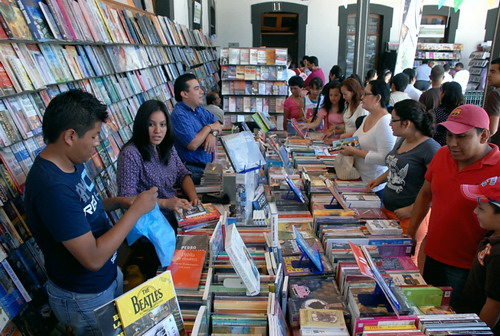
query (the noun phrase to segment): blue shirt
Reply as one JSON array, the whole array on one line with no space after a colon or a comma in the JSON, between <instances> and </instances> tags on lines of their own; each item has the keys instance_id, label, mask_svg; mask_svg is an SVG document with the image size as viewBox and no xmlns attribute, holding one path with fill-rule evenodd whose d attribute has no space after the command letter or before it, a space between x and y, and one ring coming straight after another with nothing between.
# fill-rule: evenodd
<instances>
[{"instance_id":1,"label":"blue shirt","mask_svg":"<svg viewBox=\"0 0 500 336\"><path fill-rule=\"evenodd\" d=\"M116 252L104 265L100 270L93 272L83 267L80 263L64 246L63 242L76 238L90 232L97 238L106 232L111 228L111 224L104 209L102 201L97 192L94 184L88 176L82 164L76 165L74 173L65 173L53 163L38 156L35 160L27 178L25 193L25 201L28 225L41 249L44 254L45 264L49 278L58 286L66 290L81 293L99 293L108 288L116 277L117 267Z\"/></svg>"},{"instance_id":2,"label":"blue shirt","mask_svg":"<svg viewBox=\"0 0 500 336\"><path fill-rule=\"evenodd\" d=\"M205 164L212 161L212 153L206 152L201 144L194 152L187 149L188 145L205 126L217 121L214 115L201 106L196 107L194 110L186 104L182 102L178 102L175 107L171 115L171 119L174 127L175 135L174 144L178 154L182 161L187 162L198 163Z\"/></svg>"}]
</instances>

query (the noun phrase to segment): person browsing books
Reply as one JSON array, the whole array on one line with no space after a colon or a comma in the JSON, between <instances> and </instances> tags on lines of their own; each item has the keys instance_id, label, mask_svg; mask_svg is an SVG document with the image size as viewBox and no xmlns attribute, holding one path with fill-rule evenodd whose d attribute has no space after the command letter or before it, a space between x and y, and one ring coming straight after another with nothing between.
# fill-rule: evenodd
<instances>
[{"instance_id":1,"label":"person browsing books","mask_svg":"<svg viewBox=\"0 0 500 336\"><path fill-rule=\"evenodd\" d=\"M394 147L387 155L385 159L388 170L383 174L368 183L366 187L368 191L383 183L387 182L383 194L383 211L389 218L398 220L405 235L408 230L412 208L418 193L424 182L426 169L440 145L432 137L434 130L434 118L430 112L426 112L424 106L412 99L406 99L395 104L394 108L391 113L391 126L393 135L399 138ZM417 242L416 251L420 251L420 247L427 230L427 220L417 232Z\"/></svg>"},{"instance_id":2,"label":"person browsing books","mask_svg":"<svg viewBox=\"0 0 500 336\"><path fill-rule=\"evenodd\" d=\"M175 134L174 143L176 149L179 156L184 163L187 169L191 170L193 182L198 185L202 175L206 164L212 161L212 157L216 147L216 142L218 134L222 131L222 125L216 120L215 116L203 107L203 90L193 74L188 73L182 75L177 78L174 84L174 90L175 98L177 102L171 115L172 122Z\"/></svg>"},{"instance_id":3,"label":"person browsing books","mask_svg":"<svg viewBox=\"0 0 500 336\"><path fill-rule=\"evenodd\" d=\"M348 78L342 82L341 91L343 97L345 101L345 110L343 114L343 118L345 126L345 133L341 134L340 138L347 138L352 137L357 128L356 127L356 121L360 116L365 116L369 113L362 107L361 102L363 94L363 89L357 80L353 78Z\"/></svg>"},{"instance_id":4,"label":"person browsing books","mask_svg":"<svg viewBox=\"0 0 500 336\"><path fill-rule=\"evenodd\" d=\"M389 151L393 149L395 141L395 137L392 133L390 126L391 117L386 108L389 100L390 92L388 84L381 80L376 80L369 83L364 89L363 106L369 113L367 117L363 119L361 126L353 134L359 138L360 148L356 148L352 146L343 146L340 153L344 155L352 155L355 159L355 166L360 174L363 181L368 182L383 174L387 169L385 166L385 159ZM382 183L372 189L382 200L382 193L385 183Z\"/></svg>"},{"instance_id":5,"label":"person browsing books","mask_svg":"<svg viewBox=\"0 0 500 336\"><path fill-rule=\"evenodd\" d=\"M420 224L425 217L432 202L432 211L430 216L425 249L426 259L423 275L426 282L435 286L449 286L453 287L452 306L458 303L468 274L473 262L477 245L484 238L485 230L480 227L473 211L477 203L463 198L460 193L460 184L479 184L488 177L500 175L500 153L497 146L493 144L488 144L489 134L489 119L485 110L478 106L467 104L455 108L450 114L446 122L440 123L437 127L445 127L447 131L447 145L438 150L427 169L424 183L417 197L413 207L408 234L414 238Z\"/></svg>"},{"instance_id":6,"label":"person browsing books","mask_svg":"<svg viewBox=\"0 0 500 336\"><path fill-rule=\"evenodd\" d=\"M46 286L50 305L55 315L61 323L71 326L75 335L101 335L93 310L117 297L123 290L123 276L117 265L117 249L140 217L154 208L157 196L157 188L151 188L134 197L118 197L102 200L99 195L93 182L89 177L83 165L91 156L99 142L99 135L102 124L107 118L106 106L102 104L91 94L78 90L70 90L55 97L46 108L42 125L43 136L47 145L36 158L27 178L25 192L25 201L28 225L44 255L45 265L49 279ZM129 208L118 222L112 227L106 212L115 210Z\"/></svg>"},{"instance_id":7,"label":"person browsing books","mask_svg":"<svg viewBox=\"0 0 500 336\"><path fill-rule=\"evenodd\" d=\"M487 231L486 237L483 238L479 244L460 302L456 308L457 312L462 313L475 313L494 331L495 335L500 334L500 325L498 322L500 319L500 277L500 176L495 176L488 179L477 185L461 185L460 189L463 197L477 204L474 210L480 227Z\"/></svg>"},{"instance_id":8,"label":"person browsing books","mask_svg":"<svg viewBox=\"0 0 500 336\"><path fill-rule=\"evenodd\" d=\"M331 134L334 139L337 139L344 130L343 112L344 110L344 100L340 91L341 82L335 80L327 84L326 90L328 97L324 99L324 102L316 117L316 119L309 123L303 124L299 124L299 127L304 130L309 129L318 129L323 123L323 130L325 133L325 137Z\"/></svg>"},{"instance_id":9,"label":"person browsing books","mask_svg":"<svg viewBox=\"0 0 500 336\"><path fill-rule=\"evenodd\" d=\"M305 100L303 93L304 82L301 76L292 76L288 82L289 88L292 93L293 94L284 101L284 108L283 129L287 131L288 124L289 119L295 119L298 121L304 120Z\"/></svg>"},{"instance_id":10,"label":"person browsing books","mask_svg":"<svg viewBox=\"0 0 500 336\"><path fill-rule=\"evenodd\" d=\"M174 146L174 132L167 108L163 102L156 100L150 100L143 103L140 107L134 121L132 137L119 154L117 176L118 192L120 196L134 196L154 186L158 188L158 204L175 231L178 225L173 212L183 209L190 210L193 205L201 204L196 191L190 172L181 161ZM180 186L190 201L178 197L175 188L176 185Z\"/></svg>"}]
</instances>

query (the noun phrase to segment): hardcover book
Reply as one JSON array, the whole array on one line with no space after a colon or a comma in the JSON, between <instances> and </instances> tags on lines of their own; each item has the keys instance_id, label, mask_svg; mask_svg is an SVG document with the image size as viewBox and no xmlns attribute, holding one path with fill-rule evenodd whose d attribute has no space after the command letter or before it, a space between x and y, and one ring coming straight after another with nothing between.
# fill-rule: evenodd
<instances>
[{"instance_id":1,"label":"hardcover book","mask_svg":"<svg viewBox=\"0 0 500 336\"><path fill-rule=\"evenodd\" d=\"M119 297L115 299L116 305L123 327L126 336L141 335L151 328L156 324L171 315L175 318L177 328L180 332L184 330L184 326L182 318L180 314L180 310L176 295L172 278L170 271L167 271L147 281Z\"/></svg>"}]
</instances>

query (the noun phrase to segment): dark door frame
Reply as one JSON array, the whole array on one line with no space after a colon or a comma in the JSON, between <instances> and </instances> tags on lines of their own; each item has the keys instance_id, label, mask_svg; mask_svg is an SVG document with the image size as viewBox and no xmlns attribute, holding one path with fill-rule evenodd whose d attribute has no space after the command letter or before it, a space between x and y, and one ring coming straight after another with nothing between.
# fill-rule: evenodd
<instances>
[{"instance_id":1,"label":"dark door frame","mask_svg":"<svg viewBox=\"0 0 500 336\"><path fill-rule=\"evenodd\" d=\"M339 31L338 58L337 64L344 69L346 69L347 41L347 20L349 14L356 14L357 4L349 4L346 9L344 6L339 6L339 21L338 19ZM379 62L383 54L386 43L389 42L390 36L390 30L392 26L393 16L393 9L390 7L382 5L369 3L369 14L376 14L381 16L382 28L379 51ZM359 74L360 76L364 76L364 74Z\"/></svg>"},{"instance_id":2,"label":"dark door frame","mask_svg":"<svg viewBox=\"0 0 500 336\"><path fill-rule=\"evenodd\" d=\"M437 5L424 5L423 8L422 15L437 15L444 16L448 17L448 34L447 38L446 43L455 43L456 31L458 26L458 22L460 14L460 10L456 11L451 7L447 6L443 6L439 9Z\"/></svg>"},{"instance_id":3,"label":"dark door frame","mask_svg":"<svg viewBox=\"0 0 500 336\"><path fill-rule=\"evenodd\" d=\"M294 13L298 14L298 58L297 62L300 61L305 54L305 42L306 34L307 16L308 10L307 6L303 5L285 2L266 2L264 3L255 4L251 6L251 18L253 38L252 41L252 46L257 47L261 46L261 14L273 12L281 12Z\"/></svg>"}]
</instances>

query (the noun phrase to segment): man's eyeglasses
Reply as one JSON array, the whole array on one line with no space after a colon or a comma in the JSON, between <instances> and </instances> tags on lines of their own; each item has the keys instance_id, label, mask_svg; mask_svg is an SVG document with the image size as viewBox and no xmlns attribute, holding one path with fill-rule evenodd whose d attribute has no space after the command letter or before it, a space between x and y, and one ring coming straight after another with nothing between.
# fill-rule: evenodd
<instances>
[{"instance_id":1,"label":"man's eyeglasses","mask_svg":"<svg viewBox=\"0 0 500 336\"><path fill-rule=\"evenodd\" d=\"M393 123L401 121L401 119L391 119L390 122Z\"/></svg>"},{"instance_id":2,"label":"man's eyeglasses","mask_svg":"<svg viewBox=\"0 0 500 336\"><path fill-rule=\"evenodd\" d=\"M365 96L376 95L370 92L365 92L364 90L363 95L364 96Z\"/></svg>"}]
</instances>

